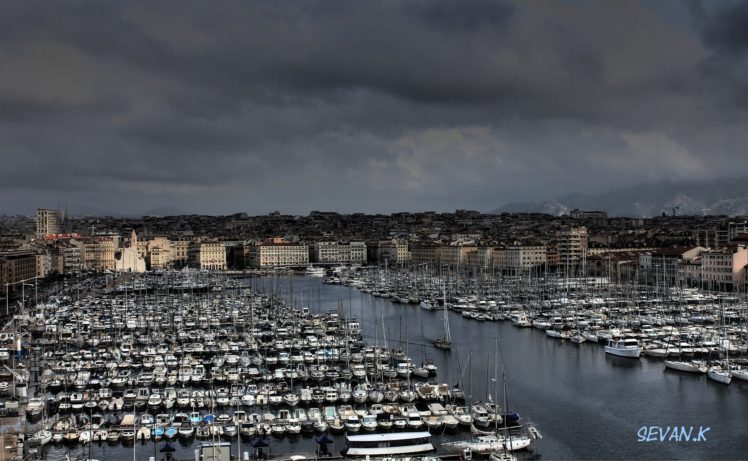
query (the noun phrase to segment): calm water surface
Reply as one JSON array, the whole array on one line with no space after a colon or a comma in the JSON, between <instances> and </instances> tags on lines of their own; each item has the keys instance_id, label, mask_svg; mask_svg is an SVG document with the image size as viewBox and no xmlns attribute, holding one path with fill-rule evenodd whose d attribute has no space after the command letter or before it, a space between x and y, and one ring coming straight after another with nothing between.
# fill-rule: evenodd
<instances>
[{"instance_id":1,"label":"calm water surface","mask_svg":"<svg viewBox=\"0 0 748 461\"><path fill-rule=\"evenodd\" d=\"M489 392L495 396L493 374L495 338L499 338L501 363L507 374L507 394L509 407L535 423L544 437L534 442L535 457L551 460L636 459L748 459L748 385L737 380L728 386L713 383L704 376L695 376L665 371L661 360L632 360L606 356L601 346L587 343L579 345L548 338L540 329L517 329L508 322L478 322L450 312L453 349L447 352L424 346L443 334L442 312L427 312L415 306L395 304L348 287L322 284L320 278L278 278L254 279L251 283L268 291L272 290L297 304L307 306L314 312L340 308L344 314L359 318L367 344L382 344L386 337L388 346L405 348L416 363L430 357L439 366L439 382L459 383L461 376L463 387L477 400L486 400ZM638 442L637 432L644 426L694 426L694 436L701 427L710 427L703 442ZM312 438L271 438L271 452L275 454L313 453L316 446ZM93 444L90 456L100 459L133 459L133 448ZM153 449L163 447L163 442L156 447L152 442L136 446L135 459L145 460L156 455ZM194 459L194 444L173 443L181 459ZM48 446L48 459L63 460L67 448ZM69 450L71 455L87 455L87 447ZM335 451L343 448L343 437L336 437ZM442 439L437 435L432 438L436 446ZM472 366L466 366L472 352ZM458 432L457 436L466 437L467 432ZM499 401L504 399L499 389Z\"/></svg>"}]
</instances>

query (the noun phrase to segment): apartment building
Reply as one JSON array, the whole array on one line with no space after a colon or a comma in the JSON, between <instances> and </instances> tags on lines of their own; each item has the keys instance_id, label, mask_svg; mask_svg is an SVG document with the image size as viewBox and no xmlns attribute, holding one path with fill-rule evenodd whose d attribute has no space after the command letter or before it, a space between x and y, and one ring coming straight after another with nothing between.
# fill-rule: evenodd
<instances>
[{"instance_id":1,"label":"apartment building","mask_svg":"<svg viewBox=\"0 0 748 461\"><path fill-rule=\"evenodd\" d=\"M47 235L52 234L60 234L62 231L62 212L59 210L40 208L36 210L36 233L37 237L42 238Z\"/></svg>"},{"instance_id":2,"label":"apartment building","mask_svg":"<svg viewBox=\"0 0 748 461\"><path fill-rule=\"evenodd\" d=\"M404 264L410 261L410 253L408 243L403 240L393 239L391 240L374 241L367 244L367 256L369 261L374 264L382 264L397 265Z\"/></svg>"},{"instance_id":3,"label":"apartment building","mask_svg":"<svg viewBox=\"0 0 748 461\"><path fill-rule=\"evenodd\" d=\"M85 259L84 267L86 270L101 271L114 271L116 267L115 253L119 246L119 236L96 236L87 240L84 245L84 253Z\"/></svg>"},{"instance_id":4,"label":"apartment building","mask_svg":"<svg viewBox=\"0 0 748 461\"><path fill-rule=\"evenodd\" d=\"M34 279L37 275L37 256L36 252L29 250L10 250L0 252L0 291L6 293L6 285L9 291L20 291L19 283L24 280Z\"/></svg>"},{"instance_id":5,"label":"apartment building","mask_svg":"<svg viewBox=\"0 0 748 461\"><path fill-rule=\"evenodd\" d=\"M439 265L441 262L441 252L442 246L436 243L424 242L420 243L412 244L410 248L411 261L413 265L429 264L434 265Z\"/></svg>"},{"instance_id":6,"label":"apartment building","mask_svg":"<svg viewBox=\"0 0 748 461\"><path fill-rule=\"evenodd\" d=\"M697 262L699 257L706 249L700 246L692 247L674 246L643 253L639 257L639 267L644 277L657 284L665 284L670 285L675 284L684 279L683 264ZM694 269L688 266L691 271Z\"/></svg>"},{"instance_id":7,"label":"apartment building","mask_svg":"<svg viewBox=\"0 0 748 461\"><path fill-rule=\"evenodd\" d=\"M472 245L451 245L442 247L441 252L441 260L440 264L453 268L457 268L465 266L468 254L477 250L477 247Z\"/></svg>"},{"instance_id":8,"label":"apartment building","mask_svg":"<svg viewBox=\"0 0 748 461\"><path fill-rule=\"evenodd\" d=\"M171 263L171 243L167 237L154 237L145 241L145 257L148 268L152 270L160 270L168 268Z\"/></svg>"},{"instance_id":9,"label":"apartment building","mask_svg":"<svg viewBox=\"0 0 748 461\"><path fill-rule=\"evenodd\" d=\"M557 242L559 257L559 265L567 267L574 267L580 264L586 256L586 252L588 247L588 235L586 227L570 227L559 232Z\"/></svg>"},{"instance_id":10,"label":"apartment building","mask_svg":"<svg viewBox=\"0 0 748 461\"><path fill-rule=\"evenodd\" d=\"M186 240L170 240L169 242L170 262L173 268L181 268L187 266L188 262L188 253L190 241Z\"/></svg>"},{"instance_id":11,"label":"apartment building","mask_svg":"<svg viewBox=\"0 0 748 461\"><path fill-rule=\"evenodd\" d=\"M47 248L42 249L38 249L36 255L36 272L35 276L41 278L46 277L52 273L56 268L54 253Z\"/></svg>"},{"instance_id":12,"label":"apartment building","mask_svg":"<svg viewBox=\"0 0 748 461\"><path fill-rule=\"evenodd\" d=\"M212 270L227 270L226 253L226 248L223 242L215 241L197 241L189 244L188 249L188 265L194 268Z\"/></svg>"},{"instance_id":13,"label":"apartment building","mask_svg":"<svg viewBox=\"0 0 748 461\"><path fill-rule=\"evenodd\" d=\"M71 239L60 247L60 251L62 258L62 269L61 273L70 274L81 271L85 268L85 243L81 240Z\"/></svg>"},{"instance_id":14,"label":"apartment building","mask_svg":"<svg viewBox=\"0 0 748 461\"><path fill-rule=\"evenodd\" d=\"M361 241L339 242L322 241L314 243L311 248L311 261L319 263L364 264L367 260L367 248L366 243Z\"/></svg>"},{"instance_id":15,"label":"apartment building","mask_svg":"<svg viewBox=\"0 0 748 461\"><path fill-rule=\"evenodd\" d=\"M547 263L547 254L546 247L542 245L511 245L506 247L506 254L505 261L506 267L512 270L525 272L533 269L545 266Z\"/></svg>"},{"instance_id":16,"label":"apartment building","mask_svg":"<svg viewBox=\"0 0 748 461\"><path fill-rule=\"evenodd\" d=\"M748 223L744 221L742 222L730 222L717 225L710 225L705 227L699 228L694 231L694 235L697 245L703 246L713 249L719 249L732 243L738 235L748 233Z\"/></svg>"},{"instance_id":17,"label":"apartment building","mask_svg":"<svg viewBox=\"0 0 748 461\"><path fill-rule=\"evenodd\" d=\"M280 237L276 237L250 246L249 253L250 266L255 268L300 266L309 264L309 246L292 242Z\"/></svg>"},{"instance_id":18,"label":"apartment building","mask_svg":"<svg viewBox=\"0 0 748 461\"><path fill-rule=\"evenodd\" d=\"M745 246L726 246L719 250L714 250L706 251L701 254L701 276L705 286L710 286L714 288L721 286L735 286L742 283L746 277L746 265L748 265L748 250Z\"/></svg>"}]
</instances>

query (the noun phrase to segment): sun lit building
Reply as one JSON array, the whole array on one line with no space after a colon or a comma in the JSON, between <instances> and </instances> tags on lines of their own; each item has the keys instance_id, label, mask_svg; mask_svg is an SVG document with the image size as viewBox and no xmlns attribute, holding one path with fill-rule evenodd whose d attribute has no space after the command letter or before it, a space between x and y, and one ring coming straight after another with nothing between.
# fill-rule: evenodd
<instances>
[{"instance_id":1,"label":"sun lit building","mask_svg":"<svg viewBox=\"0 0 748 461\"><path fill-rule=\"evenodd\" d=\"M145 272L146 268L146 263L138 248L138 240L136 232L133 230L131 235L130 242L128 247L119 249L115 254L115 270L123 272Z\"/></svg>"},{"instance_id":2,"label":"sun lit building","mask_svg":"<svg viewBox=\"0 0 748 461\"><path fill-rule=\"evenodd\" d=\"M40 238L50 234L58 234L62 232L62 212L59 210L40 208L36 210L36 235Z\"/></svg>"},{"instance_id":3,"label":"sun lit building","mask_svg":"<svg viewBox=\"0 0 748 461\"><path fill-rule=\"evenodd\" d=\"M189 244L188 251L188 263L190 267L201 269L214 270L220 270L224 271L227 269L226 252L226 248L223 242L217 241L197 241Z\"/></svg>"},{"instance_id":4,"label":"sun lit building","mask_svg":"<svg viewBox=\"0 0 748 461\"><path fill-rule=\"evenodd\" d=\"M250 266L255 268L270 267L283 267L309 265L309 247L298 243L290 242L280 237L276 237L250 246L249 251L249 256Z\"/></svg>"}]
</instances>

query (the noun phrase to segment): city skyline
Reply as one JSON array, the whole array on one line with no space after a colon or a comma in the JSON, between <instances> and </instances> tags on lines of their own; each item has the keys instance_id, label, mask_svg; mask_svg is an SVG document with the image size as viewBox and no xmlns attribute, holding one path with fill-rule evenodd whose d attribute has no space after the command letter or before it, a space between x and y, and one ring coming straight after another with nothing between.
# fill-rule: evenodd
<instances>
[{"instance_id":1,"label":"city skyline","mask_svg":"<svg viewBox=\"0 0 748 461\"><path fill-rule=\"evenodd\" d=\"M2 55L6 70L0 81L0 134L5 168L0 169L0 214L31 214L36 207L82 206L127 216L165 207L188 213L225 214L243 211L256 215L275 210L301 215L313 210L383 212L414 210L495 209L509 202L549 199L572 193L599 193L633 184L701 180L748 174L748 165L741 160L746 143L745 74L747 4L734 2L641 2L387 2L223 3L219 6L198 3L136 2L84 5L75 3L7 2L0 6Z\"/></svg>"}]
</instances>

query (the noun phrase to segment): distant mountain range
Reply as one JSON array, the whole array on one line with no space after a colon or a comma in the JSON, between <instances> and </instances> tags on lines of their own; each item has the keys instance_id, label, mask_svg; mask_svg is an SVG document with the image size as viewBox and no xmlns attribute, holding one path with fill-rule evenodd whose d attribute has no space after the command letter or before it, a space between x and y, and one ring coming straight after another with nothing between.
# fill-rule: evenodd
<instances>
[{"instance_id":1,"label":"distant mountain range","mask_svg":"<svg viewBox=\"0 0 748 461\"><path fill-rule=\"evenodd\" d=\"M748 215L748 176L739 178L719 179L705 181L665 182L646 184L623 188L599 194L572 194L540 202L523 202L509 203L493 212L504 213L537 212L560 216L576 208L583 210L606 211L610 216L651 217L674 212L680 215L726 215L733 216Z\"/></svg>"}]
</instances>

